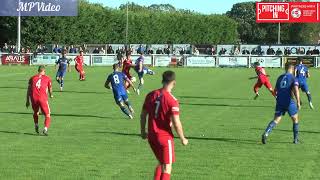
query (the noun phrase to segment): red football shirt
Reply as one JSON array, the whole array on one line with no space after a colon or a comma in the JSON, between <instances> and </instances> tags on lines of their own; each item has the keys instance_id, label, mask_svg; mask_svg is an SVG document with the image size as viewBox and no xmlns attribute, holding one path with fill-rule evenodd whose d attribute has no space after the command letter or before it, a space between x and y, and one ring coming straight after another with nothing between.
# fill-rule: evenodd
<instances>
[{"instance_id":1,"label":"red football shirt","mask_svg":"<svg viewBox=\"0 0 320 180\"><path fill-rule=\"evenodd\" d=\"M159 89L154 91L153 91L147 95L144 104L143 108L147 111L148 115L148 133L151 135L172 136L173 137L171 126L172 125L171 120L172 115L179 115L179 104L177 99L169 92L163 89Z\"/></svg>"},{"instance_id":2,"label":"red football shirt","mask_svg":"<svg viewBox=\"0 0 320 180\"><path fill-rule=\"evenodd\" d=\"M75 60L76 64L78 67L78 68L82 68L84 63L83 56L77 55L79 56L76 56Z\"/></svg>"},{"instance_id":3,"label":"red football shirt","mask_svg":"<svg viewBox=\"0 0 320 180\"><path fill-rule=\"evenodd\" d=\"M256 73L258 76L258 77L262 76L266 77L265 71L263 67L258 66L258 67L255 68Z\"/></svg>"},{"instance_id":4,"label":"red football shirt","mask_svg":"<svg viewBox=\"0 0 320 180\"><path fill-rule=\"evenodd\" d=\"M48 93L47 95L48 88L51 88L51 81L50 77L49 77L45 75L36 75L32 77L31 77L29 81L29 86L31 89L31 100L35 100L46 101L48 100Z\"/></svg>"},{"instance_id":5,"label":"red football shirt","mask_svg":"<svg viewBox=\"0 0 320 180\"><path fill-rule=\"evenodd\" d=\"M123 68L122 72L126 75L127 75L130 80L131 78L130 71L132 63L132 60L130 59L128 59L124 61L123 64Z\"/></svg>"}]
</instances>

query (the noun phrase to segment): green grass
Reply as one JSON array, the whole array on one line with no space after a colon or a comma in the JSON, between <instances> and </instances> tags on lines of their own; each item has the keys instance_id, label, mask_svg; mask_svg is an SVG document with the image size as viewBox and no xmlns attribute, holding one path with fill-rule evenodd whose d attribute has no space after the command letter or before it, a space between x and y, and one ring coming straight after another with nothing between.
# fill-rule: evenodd
<instances>
[{"instance_id":1,"label":"green grass","mask_svg":"<svg viewBox=\"0 0 320 180\"><path fill-rule=\"evenodd\" d=\"M309 82L316 110L310 111L306 104L306 96L302 95L304 105L300 113L301 121L300 126L302 143L298 145L292 144L292 123L286 115L282 122L273 132L270 137L268 145L261 145L260 136L267 124L273 117L275 102L269 93L263 88L259 99L254 102L252 88L255 82L247 79L255 74L253 69L196 69L176 68L178 84L173 93L181 102L181 117L186 134L189 138L189 145L184 148L176 138L175 144L177 161L174 165L172 180L245 179L320 179L320 158L319 154L320 130L319 111L320 101L318 79L320 72L315 69L311 70L312 77ZM134 121L128 121L115 104L111 92L103 87L106 76L110 71L110 67L104 67L86 68L88 79L84 82L78 82L76 72L68 73L65 82L65 92L58 92L58 84L54 82L54 99L50 100L52 116L52 122L48 137L34 135L32 111L24 107L27 82L28 78L35 73L37 67L1 66L0 73L0 179L28 179L32 180L41 179L114 179L118 180L139 179L143 180L152 179L154 167L157 163L147 143L138 136L139 130L139 121L137 114ZM166 68L155 68L157 75L146 77L146 84L141 96L130 94L131 101L138 114L146 93L160 86L160 75ZM276 77L282 73L282 69L268 69L273 85ZM48 74L53 78L55 72L53 67L47 67ZM40 121L42 126L43 117L41 116Z\"/></svg>"}]
</instances>

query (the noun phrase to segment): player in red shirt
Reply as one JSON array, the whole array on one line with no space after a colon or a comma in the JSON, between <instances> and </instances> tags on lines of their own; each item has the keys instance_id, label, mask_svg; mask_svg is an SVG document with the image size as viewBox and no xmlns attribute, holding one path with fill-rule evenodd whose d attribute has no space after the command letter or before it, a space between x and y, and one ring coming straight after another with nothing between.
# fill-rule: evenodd
<instances>
[{"instance_id":1,"label":"player in red shirt","mask_svg":"<svg viewBox=\"0 0 320 180\"><path fill-rule=\"evenodd\" d=\"M274 97L277 95L273 89L268 77L270 76L268 74L267 76L265 69L262 67L261 67L259 62L255 62L254 65L255 71L257 75L256 77L249 78L251 79L258 78L258 80L254 86L254 91L256 95L254 99L257 99L259 96L259 90L262 86L263 85L271 92Z\"/></svg>"},{"instance_id":2,"label":"player in red shirt","mask_svg":"<svg viewBox=\"0 0 320 180\"><path fill-rule=\"evenodd\" d=\"M155 170L154 179L157 180L170 180L170 176L172 167L172 163L175 162L174 145L174 138L171 127L173 125L176 131L180 138L182 144L187 146L188 141L185 137L183 131L182 125L180 121L179 112L179 104L177 100L171 93L176 83L175 77L175 73L171 71L167 71L162 74L163 78L162 82L163 84L163 88L150 92L146 97L142 110L141 115L141 137L144 139L148 138L148 141L152 150L156 157L159 162ZM147 120L148 115L148 132L146 132L145 128Z\"/></svg>"},{"instance_id":3,"label":"player in red shirt","mask_svg":"<svg viewBox=\"0 0 320 180\"><path fill-rule=\"evenodd\" d=\"M132 82L132 75L130 74L130 70L132 66L133 68L131 56L131 52L127 52L126 57L126 58L123 62L123 66L121 67L123 67L122 71ZM130 88L130 84L127 82L125 82L125 88L128 90Z\"/></svg>"},{"instance_id":4,"label":"player in red shirt","mask_svg":"<svg viewBox=\"0 0 320 180\"><path fill-rule=\"evenodd\" d=\"M76 56L75 60L74 58L75 64L75 68L76 70L79 74L79 80L81 81L85 80L85 71L83 69L84 61L83 56L83 52L81 49L80 54L81 55Z\"/></svg>"},{"instance_id":5,"label":"player in red shirt","mask_svg":"<svg viewBox=\"0 0 320 180\"><path fill-rule=\"evenodd\" d=\"M48 135L48 129L50 125L50 108L48 102L48 96L47 92L49 91L50 97L53 98L51 81L50 77L46 76L45 73L45 67L43 66L39 66L38 70L38 74L30 78L28 88L26 99L26 107L28 108L30 105L30 101L31 99L32 108L34 112L33 115L35 125L35 129L36 133L39 133L38 117L39 107L45 116L45 120L44 124L45 126L43 132L44 135Z\"/></svg>"}]
</instances>

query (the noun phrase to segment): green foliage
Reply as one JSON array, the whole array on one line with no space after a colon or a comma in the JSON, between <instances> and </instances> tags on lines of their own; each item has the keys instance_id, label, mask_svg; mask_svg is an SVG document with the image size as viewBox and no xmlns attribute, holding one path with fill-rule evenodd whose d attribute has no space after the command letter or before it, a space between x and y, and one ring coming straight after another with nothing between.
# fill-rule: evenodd
<instances>
[{"instance_id":1,"label":"green foliage","mask_svg":"<svg viewBox=\"0 0 320 180\"><path fill-rule=\"evenodd\" d=\"M258 43L262 44L267 43L276 43L278 34L278 23L272 24L260 24L256 23L256 15L255 11L256 9L255 2L244 2L240 3L234 4L231 10L227 12L227 16L235 20L238 24L238 30L241 41L245 43ZM293 44L302 43L306 44L311 43L316 43L315 38L320 27L318 24L281 24L281 43ZM264 0L268 3L269 1Z\"/></svg>"},{"instance_id":2,"label":"green foliage","mask_svg":"<svg viewBox=\"0 0 320 180\"><path fill-rule=\"evenodd\" d=\"M234 43L238 40L238 35L236 30L237 26L235 21L223 15L204 15L188 11L181 10L177 10L172 6L167 4L159 5L152 5L149 7L140 6L132 3L128 5L129 7L129 34L128 39L129 43L165 43L169 42L176 43L208 44L225 43ZM111 9L100 4L92 4L85 1L80 1L79 17L22 17L22 45L34 46L40 43L48 44L52 43L67 44L81 44L86 43L95 44L118 43L125 43L126 19L126 5L122 5L119 9ZM0 17L1 26L8 26L0 29L6 33L1 33L0 40L3 42L9 41L14 43L16 35L16 17Z\"/></svg>"}]
</instances>

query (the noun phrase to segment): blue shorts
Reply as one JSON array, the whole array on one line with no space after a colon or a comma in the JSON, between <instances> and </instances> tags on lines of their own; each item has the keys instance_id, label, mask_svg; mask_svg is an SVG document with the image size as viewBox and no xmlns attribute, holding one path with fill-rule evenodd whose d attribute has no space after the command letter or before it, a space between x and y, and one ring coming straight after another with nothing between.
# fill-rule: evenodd
<instances>
[{"instance_id":1,"label":"blue shorts","mask_svg":"<svg viewBox=\"0 0 320 180\"><path fill-rule=\"evenodd\" d=\"M65 77L66 71L59 71L56 73L56 77L62 77L63 79L64 75Z\"/></svg>"},{"instance_id":2,"label":"blue shorts","mask_svg":"<svg viewBox=\"0 0 320 180\"><path fill-rule=\"evenodd\" d=\"M299 89L300 87L302 91L305 92L309 92L309 90L308 85L306 81L299 81Z\"/></svg>"},{"instance_id":3,"label":"blue shorts","mask_svg":"<svg viewBox=\"0 0 320 180\"><path fill-rule=\"evenodd\" d=\"M285 114L287 111L289 115L291 117L292 117L298 113L298 109L296 103L293 101L291 101L289 105L290 106L282 106L278 104L276 105L275 114L275 115L279 117L280 116L286 115Z\"/></svg>"},{"instance_id":4,"label":"blue shorts","mask_svg":"<svg viewBox=\"0 0 320 180\"><path fill-rule=\"evenodd\" d=\"M144 74L154 75L155 73L151 70L146 67L143 67L143 71L141 72L140 72L136 69L135 69L138 75L139 79L143 78Z\"/></svg>"},{"instance_id":5,"label":"blue shorts","mask_svg":"<svg viewBox=\"0 0 320 180\"><path fill-rule=\"evenodd\" d=\"M114 93L114 98L116 103L119 104L119 103L128 101L128 97L127 93Z\"/></svg>"}]
</instances>

